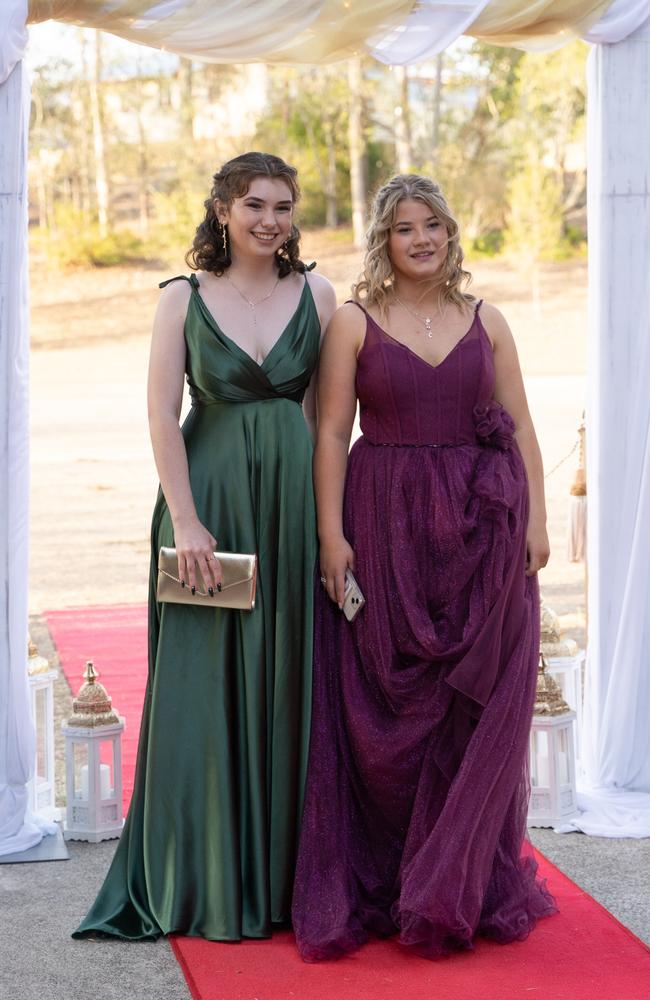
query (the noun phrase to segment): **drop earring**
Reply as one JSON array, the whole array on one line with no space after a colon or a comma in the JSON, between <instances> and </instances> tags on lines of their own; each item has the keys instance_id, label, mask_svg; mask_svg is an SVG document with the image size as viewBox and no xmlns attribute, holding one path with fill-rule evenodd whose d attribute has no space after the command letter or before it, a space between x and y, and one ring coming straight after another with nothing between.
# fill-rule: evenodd
<instances>
[{"instance_id":1,"label":"drop earring","mask_svg":"<svg viewBox=\"0 0 650 1000\"><path fill-rule=\"evenodd\" d=\"M228 256L228 246L227 231L226 226L223 222L221 225L221 235L223 247L223 256L226 257Z\"/></svg>"}]
</instances>

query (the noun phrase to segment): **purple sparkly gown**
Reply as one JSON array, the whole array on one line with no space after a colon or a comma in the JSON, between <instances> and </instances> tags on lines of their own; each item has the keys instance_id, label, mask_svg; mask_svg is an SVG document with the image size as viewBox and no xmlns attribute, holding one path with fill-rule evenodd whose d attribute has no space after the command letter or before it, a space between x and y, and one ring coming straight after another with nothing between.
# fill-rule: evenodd
<instances>
[{"instance_id":1,"label":"purple sparkly gown","mask_svg":"<svg viewBox=\"0 0 650 1000\"><path fill-rule=\"evenodd\" d=\"M369 316L356 379L363 434L349 454L344 504L344 531L357 557L355 574L368 603L351 625L321 591L317 600L313 712L309 770L293 905L293 922L299 950L306 960L335 957L357 948L370 935L399 934L399 941L432 958L458 948L470 948L477 933L504 942L525 937L539 918L555 911L554 900L536 877L536 863L524 838L528 789L526 763L539 649L538 581L525 575L528 492L524 466L513 436L513 420L494 399L493 351L479 315L479 304L468 332L436 368L388 335Z\"/></svg>"}]
</instances>

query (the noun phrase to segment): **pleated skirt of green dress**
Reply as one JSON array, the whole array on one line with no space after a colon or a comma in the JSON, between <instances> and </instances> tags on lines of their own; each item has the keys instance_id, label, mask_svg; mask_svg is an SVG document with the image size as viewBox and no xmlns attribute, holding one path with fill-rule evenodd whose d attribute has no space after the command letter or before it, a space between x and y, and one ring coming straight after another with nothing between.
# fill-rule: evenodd
<instances>
[{"instance_id":1,"label":"pleated skirt of green dress","mask_svg":"<svg viewBox=\"0 0 650 1000\"><path fill-rule=\"evenodd\" d=\"M259 554L257 602L252 613L155 602L158 547L173 544L172 526L165 500L160 494L153 515L149 626L149 670L132 803L111 868L94 904L74 936L102 933L135 940L175 932L218 940L267 937L273 925L288 922L308 750L311 691L313 576L316 553L315 515L311 482L312 446L300 405L282 397L270 400L194 406L183 428L192 489L200 519L215 536L221 549Z\"/></svg>"}]
</instances>

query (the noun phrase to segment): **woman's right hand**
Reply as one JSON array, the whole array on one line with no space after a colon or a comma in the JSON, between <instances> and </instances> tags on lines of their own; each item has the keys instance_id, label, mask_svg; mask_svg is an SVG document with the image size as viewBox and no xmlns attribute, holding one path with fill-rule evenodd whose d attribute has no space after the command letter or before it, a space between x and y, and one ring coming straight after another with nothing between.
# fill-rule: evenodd
<instances>
[{"instance_id":1,"label":"woman's right hand","mask_svg":"<svg viewBox=\"0 0 650 1000\"><path fill-rule=\"evenodd\" d=\"M352 548L342 535L331 540L320 542L320 565L321 581L325 587L330 598L341 609L344 601L345 587L345 573L348 568L354 571L354 553Z\"/></svg>"},{"instance_id":2,"label":"woman's right hand","mask_svg":"<svg viewBox=\"0 0 650 1000\"><path fill-rule=\"evenodd\" d=\"M189 586L194 595L197 585L197 565L208 592L212 589L220 591L222 580L221 566L214 556L214 552L217 547L217 541L198 519L198 518L174 524L174 537L177 554L179 579L185 586Z\"/></svg>"}]
</instances>

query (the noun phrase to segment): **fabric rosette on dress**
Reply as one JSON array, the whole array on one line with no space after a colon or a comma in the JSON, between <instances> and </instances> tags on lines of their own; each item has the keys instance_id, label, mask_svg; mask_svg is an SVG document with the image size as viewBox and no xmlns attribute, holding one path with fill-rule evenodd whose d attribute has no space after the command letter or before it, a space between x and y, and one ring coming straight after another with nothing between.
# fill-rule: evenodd
<instances>
[{"instance_id":1,"label":"fabric rosette on dress","mask_svg":"<svg viewBox=\"0 0 650 1000\"><path fill-rule=\"evenodd\" d=\"M494 448L505 451L510 449L514 441L515 424L512 418L502 405L493 398L487 404L474 406L473 412L476 434L480 442Z\"/></svg>"}]
</instances>

